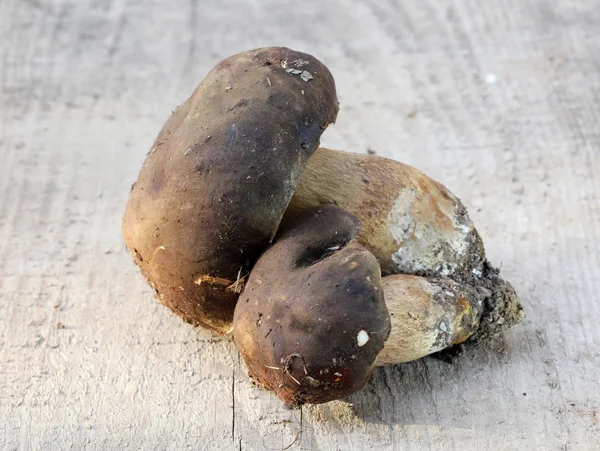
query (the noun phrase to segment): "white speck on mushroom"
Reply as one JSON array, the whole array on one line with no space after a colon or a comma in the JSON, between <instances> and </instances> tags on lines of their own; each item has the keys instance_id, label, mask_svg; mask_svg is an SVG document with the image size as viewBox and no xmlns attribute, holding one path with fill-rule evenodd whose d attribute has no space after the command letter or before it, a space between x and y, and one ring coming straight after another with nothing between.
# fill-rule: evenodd
<instances>
[{"instance_id":1,"label":"white speck on mushroom","mask_svg":"<svg viewBox=\"0 0 600 451\"><path fill-rule=\"evenodd\" d=\"M225 89L226 92L232 89L232 87L230 86L226 86Z\"/></svg>"},{"instance_id":2,"label":"white speck on mushroom","mask_svg":"<svg viewBox=\"0 0 600 451\"><path fill-rule=\"evenodd\" d=\"M445 323L443 322L441 322L439 326L440 328L443 332L447 332L447 327Z\"/></svg>"},{"instance_id":3,"label":"white speck on mushroom","mask_svg":"<svg viewBox=\"0 0 600 451\"><path fill-rule=\"evenodd\" d=\"M286 72L294 75L298 75L303 73L303 71L297 69L289 68L290 69L286 69Z\"/></svg>"},{"instance_id":4,"label":"white speck on mushroom","mask_svg":"<svg viewBox=\"0 0 600 451\"><path fill-rule=\"evenodd\" d=\"M190 148L186 148L188 149L184 152L184 156L185 156L189 155L192 151L192 149Z\"/></svg>"},{"instance_id":5,"label":"white speck on mushroom","mask_svg":"<svg viewBox=\"0 0 600 451\"><path fill-rule=\"evenodd\" d=\"M472 270L473 277L474 276L478 278L481 278L482 276L482 271L480 269L476 268Z\"/></svg>"},{"instance_id":6,"label":"white speck on mushroom","mask_svg":"<svg viewBox=\"0 0 600 451\"><path fill-rule=\"evenodd\" d=\"M297 67L301 67L309 64L309 61L300 59L294 61L295 66Z\"/></svg>"},{"instance_id":7,"label":"white speck on mushroom","mask_svg":"<svg viewBox=\"0 0 600 451\"><path fill-rule=\"evenodd\" d=\"M322 383L318 380L314 378L309 375L306 375L305 378L306 380L311 386L316 387L320 386L321 384Z\"/></svg>"},{"instance_id":8,"label":"white speck on mushroom","mask_svg":"<svg viewBox=\"0 0 600 451\"><path fill-rule=\"evenodd\" d=\"M302 80L303 80L306 82L314 78L311 73L307 71L303 71L300 76L301 76Z\"/></svg>"},{"instance_id":9,"label":"white speck on mushroom","mask_svg":"<svg viewBox=\"0 0 600 451\"><path fill-rule=\"evenodd\" d=\"M266 78L266 79L268 83L269 86L272 86L272 84L269 77Z\"/></svg>"},{"instance_id":10,"label":"white speck on mushroom","mask_svg":"<svg viewBox=\"0 0 600 451\"><path fill-rule=\"evenodd\" d=\"M283 60L282 62L281 60L281 65L283 68L287 68L287 60Z\"/></svg>"},{"instance_id":11,"label":"white speck on mushroom","mask_svg":"<svg viewBox=\"0 0 600 451\"><path fill-rule=\"evenodd\" d=\"M370 337L369 336L366 330L360 330L357 335L357 343L359 347L361 347L365 345L369 340Z\"/></svg>"},{"instance_id":12,"label":"white speck on mushroom","mask_svg":"<svg viewBox=\"0 0 600 451\"><path fill-rule=\"evenodd\" d=\"M304 90L301 90L301 94L304 95Z\"/></svg>"},{"instance_id":13,"label":"white speck on mushroom","mask_svg":"<svg viewBox=\"0 0 600 451\"><path fill-rule=\"evenodd\" d=\"M335 375L334 376L340 377L343 375L341 373L337 372L333 374Z\"/></svg>"}]
</instances>

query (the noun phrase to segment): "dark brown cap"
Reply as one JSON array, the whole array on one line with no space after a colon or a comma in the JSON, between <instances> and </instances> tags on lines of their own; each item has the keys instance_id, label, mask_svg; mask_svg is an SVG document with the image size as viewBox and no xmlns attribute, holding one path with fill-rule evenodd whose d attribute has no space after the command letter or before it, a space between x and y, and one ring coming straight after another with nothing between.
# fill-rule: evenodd
<instances>
[{"instance_id":1,"label":"dark brown cap","mask_svg":"<svg viewBox=\"0 0 600 451\"><path fill-rule=\"evenodd\" d=\"M356 242L360 227L357 218L335 206L324 206L309 210L284 226L275 244L266 251L254 267L245 290L236 307L234 319L234 337L252 377L263 386L273 391L283 400L292 405L327 402L350 394L360 389L372 374L376 359L390 332L390 320L384 300L379 266L374 256Z\"/></svg>"},{"instance_id":2,"label":"dark brown cap","mask_svg":"<svg viewBox=\"0 0 600 451\"><path fill-rule=\"evenodd\" d=\"M191 96L165 124L146 160L132 191L123 222L123 232L129 250L161 301L189 322L223 332L230 329L234 306L243 285L243 278L274 236L306 162L318 146L321 134L327 126L335 121L338 109L334 80L328 69L311 55L279 47L253 50L235 55L219 63L202 81Z\"/></svg>"}]
</instances>

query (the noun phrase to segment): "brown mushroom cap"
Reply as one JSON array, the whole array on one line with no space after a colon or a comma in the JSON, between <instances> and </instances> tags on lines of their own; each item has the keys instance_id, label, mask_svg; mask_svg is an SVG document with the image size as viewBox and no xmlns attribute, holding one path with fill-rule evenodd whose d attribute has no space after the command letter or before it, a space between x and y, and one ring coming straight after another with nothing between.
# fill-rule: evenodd
<instances>
[{"instance_id":1,"label":"brown mushroom cap","mask_svg":"<svg viewBox=\"0 0 600 451\"><path fill-rule=\"evenodd\" d=\"M187 101L175 111L158 136L133 187L123 221L123 234L131 254L161 301L190 323L207 327L219 332L229 331L236 301L243 285L240 281L248 273L255 261L274 236L306 162L318 146L321 134L327 126L335 121L338 109L334 81L328 69L313 56L285 48L273 47L240 53L221 62L207 75Z\"/></svg>"},{"instance_id":2,"label":"brown mushroom cap","mask_svg":"<svg viewBox=\"0 0 600 451\"><path fill-rule=\"evenodd\" d=\"M243 294L236 307L234 319L234 338L251 376L264 387L274 391L281 399L292 405L327 402L350 394L361 388L371 375L377 358L390 332L390 320L383 296L380 269L375 257L357 242L360 226L357 219L342 209L332 206L324 206L306 211L282 230L275 244L267 250L255 265Z\"/></svg>"}]
</instances>

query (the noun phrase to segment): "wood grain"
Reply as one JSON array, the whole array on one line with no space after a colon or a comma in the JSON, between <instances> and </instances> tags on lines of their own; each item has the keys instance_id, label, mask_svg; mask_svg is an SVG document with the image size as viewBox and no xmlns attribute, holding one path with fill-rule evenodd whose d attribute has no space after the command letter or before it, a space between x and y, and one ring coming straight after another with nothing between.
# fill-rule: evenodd
<instances>
[{"instance_id":1,"label":"wood grain","mask_svg":"<svg viewBox=\"0 0 600 451\"><path fill-rule=\"evenodd\" d=\"M600 38L600 5L597 0L486 0L364 1L186 0L4 0L0 2L0 449L70 449L365 450L514 450L594 450L600 448L600 301ZM407 162L441 182L462 199L485 241L490 258L520 293L528 316L525 322L491 343L472 345L452 364L431 358L377 370L370 384L348 400L289 412L274 396L251 385L232 343L186 325L156 302L125 251L119 225L131 184L161 124L218 60L249 47L284 45L314 54L329 66L337 82L341 108L338 123L324 135L323 146L361 152L374 148L378 154Z\"/></svg>"}]
</instances>

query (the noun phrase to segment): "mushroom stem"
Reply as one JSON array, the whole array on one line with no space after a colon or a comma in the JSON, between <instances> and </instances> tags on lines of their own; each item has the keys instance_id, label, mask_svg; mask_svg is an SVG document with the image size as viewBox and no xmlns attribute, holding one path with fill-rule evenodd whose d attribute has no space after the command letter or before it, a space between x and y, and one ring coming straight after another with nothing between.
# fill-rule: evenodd
<instances>
[{"instance_id":1,"label":"mushroom stem","mask_svg":"<svg viewBox=\"0 0 600 451\"><path fill-rule=\"evenodd\" d=\"M332 203L346 210L358 218L362 226L359 242L376 256L384 275L400 273L433 276L452 276L481 270L486 258L482 242L462 203L442 185L411 166L385 158L319 148L308 161L286 213L286 217L291 217L311 207Z\"/></svg>"},{"instance_id":2,"label":"mushroom stem","mask_svg":"<svg viewBox=\"0 0 600 451\"><path fill-rule=\"evenodd\" d=\"M410 275L395 275L384 277L382 281L386 303L391 319L391 333L376 361L376 365L389 365L412 361L465 341L470 337L481 337L494 334L521 321L523 313L518 297L510 284L499 278L493 271L487 278L463 282L457 282L450 279L428 278Z\"/></svg>"}]
</instances>

